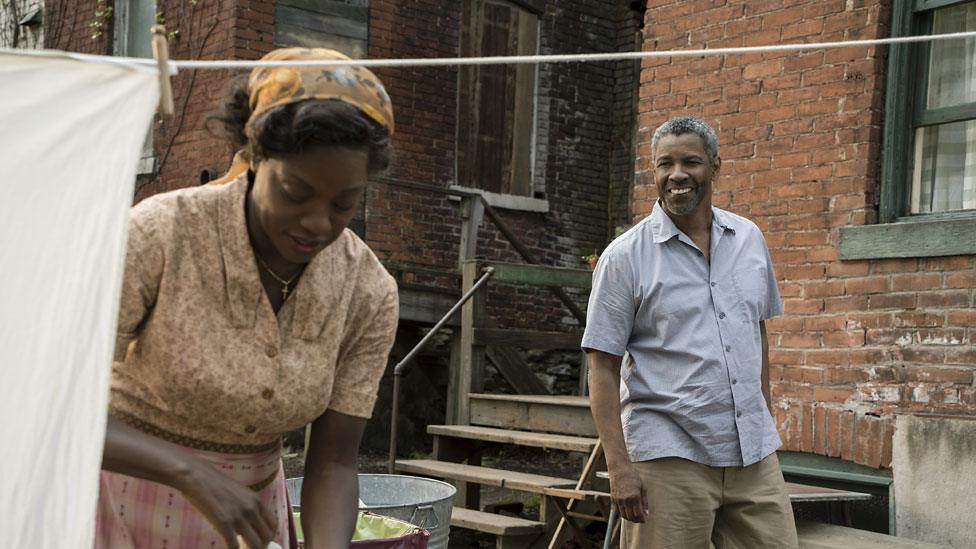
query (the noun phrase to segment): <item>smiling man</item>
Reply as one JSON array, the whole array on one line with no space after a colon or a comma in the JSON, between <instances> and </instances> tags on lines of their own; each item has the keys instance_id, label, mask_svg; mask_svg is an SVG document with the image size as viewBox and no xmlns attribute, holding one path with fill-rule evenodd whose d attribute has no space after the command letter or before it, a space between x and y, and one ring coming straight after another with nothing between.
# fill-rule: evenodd
<instances>
[{"instance_id":1,"label":"smiling man","mask_svg":"<svg viewBox=\"0 0 976 549\"><path fill-rule=\"evenodd\" d=\"M781 443L768 407L768 347L764 321L783 311L766 243L759 229L749 220L712 206L713 184L721 169L715 130L701 120L688 117L671 119L657 129L652 140L654 179L659 198L651 214L608 246L595 269L582 345L588 359L592 413L603 444L610 476L612 497L624 522L621 546L632 549L798 547L791 506L775 451Z\"/></svg>"}]
</instances>

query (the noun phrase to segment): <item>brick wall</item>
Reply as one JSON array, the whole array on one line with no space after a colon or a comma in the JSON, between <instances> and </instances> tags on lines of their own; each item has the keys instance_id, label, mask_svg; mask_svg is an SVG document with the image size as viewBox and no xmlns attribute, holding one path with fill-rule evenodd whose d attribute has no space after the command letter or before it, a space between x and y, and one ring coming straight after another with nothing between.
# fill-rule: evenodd
<instances>
[{"instance_id":1,"label":"brick wall","mask_svg":"<svg viewBox=\"0 0 976 549\"><path fill-rule=\"evenodd\" d=\"M580 256L603 248L612 230L608 206L613 144L628 150L627 136L634 119L620 113L613 117L618 73L621 86L620 100L625 102L627 86L635 88L634 74L607 63L544 65L539 68L536 141L535 190L550 202L548 214L501 211L503 219L544 264L580 267ZM396 157L391 177L446 187L455 183L457 70L453 68L378 70L393 99L397 114ZM371 188L367 208L367 239L373 249L388 262L449 269L456 267L460 227L458 203L438 193L423 192L381 183ZM370 0L369 57L429 57L458 55L461 3L454 0ZM624 5L608 9L604 1L590 0L569 3L550 0L540 18L540 54L616 51L621 33L632 35L637 26ZM568 314L561 305L537 289L495 286L491 299L493 316L526 326L555 325L568 321ZM479 236L478 256L516 262L523 260L487 220ZM622 176L619 184L629 186L629 178ZM633 163L625 156L626 173ZM618 199L618 211L627 202Z\"/></svg>"},{"instance_id":2,"label":"brick wall","mask_svg":"<svg viewBox=\"0 0 976 549\"><path fill-rule=\"evenodd\" d=\"M787 450L812 452L877 467L890 465L894 414L917 412L976 415L976 309L976 257L960 257L842 262L838 258L839 227L873 222L876 215L885 78L885 49L861 47L797 53L774 53L692 59L646 59L641 72L637 173L633 197L634 219L648 215L656 197L652 182L650 140L654 128L669 117L688 114L704 117L718 129L723 166L715 189L715 204L752 219L766 233L787 313L769 322L774 416ZM888 36L889 2L876 0L763 2L698 0L690 1L652 0L649 4L644 49L727 47L807 41L828 41Z\"/></svg>"},{"instance_id":3,"label":"brick wall","mask_svg":"<svg viewBox=\"0 0 976 549\"><path fill-rule=\"evenodd\" d=\"M44 48L88 53L110 55L112 51L112 42L113 22L111 18L103 19L96 18L96 11L105 5L105 1L89 0L46 0L44 4L43 31Z\"/></svg>"},{"instance_id":4,"label":"brick wall","mask_svg":"<svg viewBox=\"0 0 976 549\"><path fill-rule=\"evenodd\" d=\"M201 170L207 167L220 171L227 168L233 152L223 140L213 137L205 128L206 117L218 112L226 96L228 81L243 71L182 71L172 79L176 112L173 117L155 122L153 144L157 164L157 175L141 176L137 184L136 198L140 199L155 193L198 184ZM170 56L174 59L254 59L271 50L274 30L274 0L201 0L195 4L177 0L157 1L157 10L163 14L167 31L179 33L170 42ZM46 5L44 24L45 48L111 55L113 51L114 18L107 19L95 38L91 23L96 20L95 13L105 3L92 0L49 0Z\"/></svg>"},{"instance_id":5,"label":"brick wall","mask_svg":"<svg viewBox=\"0 0 976 549\"><path fill-rule=\"evenodd\" d=\"M226 142L211 135L206 126L206 117L219 112L228 95L229 84L234 78L246 75L247 71L191 71L181 71L173 80L176 114L158 124L154 137L154 147L157 158L157 177L140 186L137 198L164 191L198 184L202 169L212 169L221 174L229 165L233 152ZM167 0L160 4L165 11L167 31L180 30L180 36L171 46L171 56L180 59L257 59L272 49L274 29L274 0L219 0L201 1L195 6L179 0Z\"/></svg>"}]
</instances>

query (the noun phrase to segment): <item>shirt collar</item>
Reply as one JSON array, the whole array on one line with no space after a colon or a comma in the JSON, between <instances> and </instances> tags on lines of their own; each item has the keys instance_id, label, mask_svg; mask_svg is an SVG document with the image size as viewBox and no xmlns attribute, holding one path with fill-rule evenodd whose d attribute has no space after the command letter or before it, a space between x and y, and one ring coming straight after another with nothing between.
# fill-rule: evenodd
<instances>
[{"instance_id":1,"label":"shirt collar","mask_svg":"<svg viewBox=\"0 0 976 549\"><path fill-rule=\"evenodd\" d=\"M650 223L653 236L654 243L663 243L678 235L683 234L673 221L662 208L659 200L655 202L650 218ZM730 231L735 235L735 230L727 213L717 207L712 207L712 216L713 226L716 225L720 227L725 231Z\"/></svg>"},{"instance_id":2,"label":"shirt collar","mask_svg":"<svg viewBox=\"0 0 976 549\"><path fill-rule=\"evenodd\" d=\"M218 202L218 229L222 255L227 300L232 324L238 328L255 328L259 308L264 300L256 259L247 231L245 208L248 184L246 172L227 185ZM349 262L348 254L344 253L344 244L348 238L346 231L334 242L317 254L308 265L299 280L293 293L283 307L294 307L294 316L291 323L292 335L308 340L319 338L325 323L327 314L341 293L341 284L337 284L336 273L344 271Z\"/></svg>"}]
</instances>

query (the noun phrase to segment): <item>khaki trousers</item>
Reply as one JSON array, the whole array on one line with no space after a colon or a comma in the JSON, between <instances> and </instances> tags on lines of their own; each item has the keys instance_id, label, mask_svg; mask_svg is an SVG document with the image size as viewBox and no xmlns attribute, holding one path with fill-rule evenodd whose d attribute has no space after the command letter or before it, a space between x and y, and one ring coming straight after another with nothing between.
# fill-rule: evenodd
<instances>
[{"instance_id":1,"label":"khaki trousers","mask_svg":"<svg viewBox=\"0 0 976 549\"><path fill-rule=\"evenodd\" d=\"M793 513L777 457L774 452L760 462L747 467L713 467L678 458L667 458L635 463L647 495L650 514L642 524L621 521L621 549L720 549L797 548L798 544Z\"/></svg>"}]
</instances>

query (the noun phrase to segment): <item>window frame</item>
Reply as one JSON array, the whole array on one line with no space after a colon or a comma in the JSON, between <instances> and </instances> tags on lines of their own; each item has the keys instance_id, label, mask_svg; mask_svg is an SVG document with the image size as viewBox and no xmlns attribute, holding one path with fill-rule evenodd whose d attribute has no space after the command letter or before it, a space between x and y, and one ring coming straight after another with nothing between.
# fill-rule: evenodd
<instances>
[{"instance_id":1,"label":"window frame","mask_svg":"<svg viewBox=\"0 0 976 549\"><path fill-rule=\"evenodd\" d=\"M887 67L885 121L882 136L882 159L878 224L841 228L840 256L843 260L971 255L976 253L976 210L914 214L908 213L913 182L910 177L913 170L915 129L919 127L976 118L976 104L957 106L928 110L923 106L928 80L927 58L931 43L895 44L889 46ZM931 32L931 11L975 0L911 0L893 5L891 32L893 37L909 36ZM902 113L912 113L908 118Z\"/></svg>"},{"instance_id":2,"label":"window frame","mask_svg":"<svg viewBox=\"0 0 976 549\"><path fill-rule=\"evenodd\" d=\"M129 11L131 0L115 0L113 4L114 13L113 22L113 54L117 56L132 57L131 50L129 46L130 24L131 19ZM157 158L153 147L154 137L154 128L151 127L145 139L137 166L136 175L155 175L157 167ZM156 0L152 0L154 19L158 5ZM150 38L150 29L146 28L147 43ZM137 0L143 2L147 0Z\"/></svg>"},{"instance_id":3,"label":"window frame","mask_svg":"<svg viewBox=\"0 0 976 549\"><path fill-rule=\"evenodd\" d=\"M524 192L501 191L493 192L480 186L476 187L462 177L461 159L473 153L461 149L469 144L469 139L463 136L471 131L458 123L455 153L456 188L472 190L499 198L501 202L511 209L533 211L548 210L548 205L543 193L536 189L538 132L540 72L536 66L519 66L518 71L530 70L532 77L525 88L531 88L532 99L528 115L519 116L517 111L527 106L517 103L513 127L509 128L513 135L524 132L529 134L513 137L513 143L528 141L528 155L523 159L527 164L526 181L515 181L511 183ZM535 38L534 55L542 48L541 36L545 4L543 0L462 0L462 27L459 38L459 45L462 52L476 48L473 44L465 46L464 39L474 33L472 21L476 12L484 9L484 4L489 1L499 4L505 4L535 18ZM464 119L461 109L477 109L475 96L466 96L462 102L461 90L467 86L473 90L478 80L477 66L468 74L464 66L458 72L458 121ZM519 126L520 121L529 121L530 127ZM512 171L516 170L515 156L513 156Z\"/></svg>"}]
</instances>

